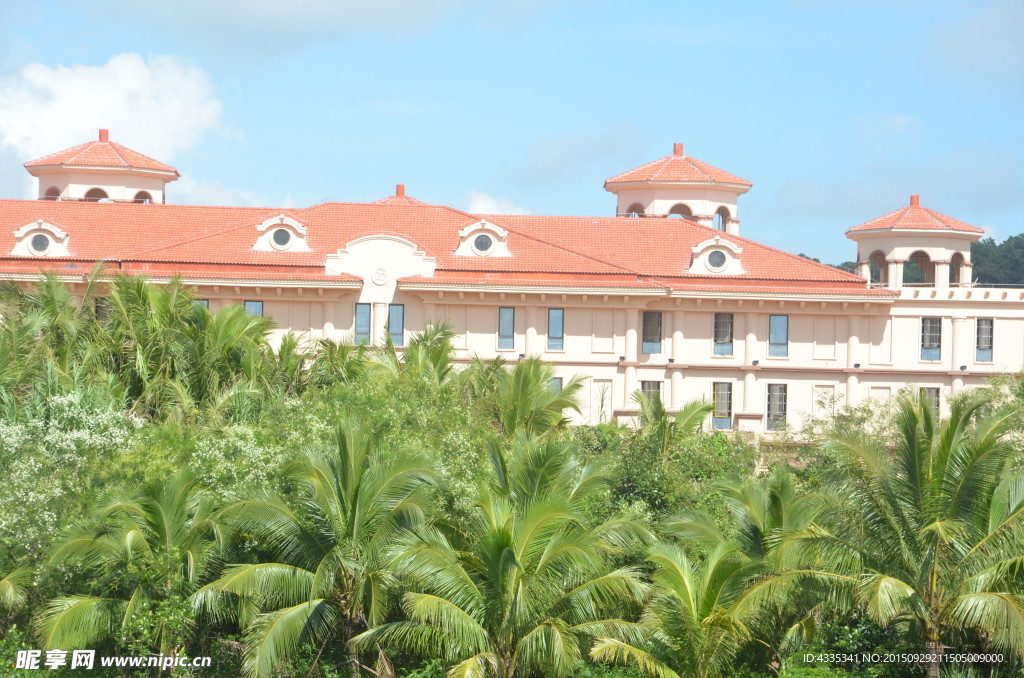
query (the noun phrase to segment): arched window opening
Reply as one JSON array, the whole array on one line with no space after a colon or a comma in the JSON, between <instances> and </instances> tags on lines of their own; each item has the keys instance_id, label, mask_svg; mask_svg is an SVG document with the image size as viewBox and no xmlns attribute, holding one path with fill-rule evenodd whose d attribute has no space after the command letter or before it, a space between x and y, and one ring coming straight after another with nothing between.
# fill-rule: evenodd
<instances>
[{"instance_id":1,"label":"arched window opening","mask_svg":"<svg viewBox=\"0 0 1024 678\"><path fill-rule=\"evenodd\" d=\"M631 217L644 217L644 210L642 205L638 203L633 203L626 211L626 216Z\"/></svg>"},{"instance_id":2,"label":"arched window opening","mask_svg":"<svg viewBox=\"0 0 1024 678\"><path fill-rule=\"evenodd\" d=\"M139 191L134 197L134 202L137 203L149 204L153 202L152 199L151 194L146 191Z\"/></svg>"},{"instance_id":3,"label":"arched window opening","mask_svg":"<svg viewBox=\"0 0 1024 678\"><path fill-rule=\"evenodd\" d=\"M888 281L887 278L888 271L884 253L880 251L875 251L869 258L869 278L872 284L881 285L886 285Z\"/></svg>"},{"instance_id":4,"label":"arched window opening","mask_svg":"<svg viewBox=\"0 0 1024 678\"><path fill-rule=\"evenodd\" d=\"M934 275L934 264L926 253L922 251L918 251L913 253L910 257L904 264L903 279L903 283L907 285L918 285L923 286L930 285L934 285L935 280Z\"/></svg>"},{"instance_id":5,"label":"arched window opening","mask_svg":"<svg viewBox=\"0 0 1024 678\"><path fill-rule=\"evenodd\" d=\"M53 186L47 189L44 195L43 199L48 200L59 200L60 196L60 188Z\"/></svg>"},{"instance_id":6,"label":"arched window opening","mask_svg":"<svg viewBox=\"0 0 1024 678\"><path fill-rule=\"evenodd\" d=\"M681 218L692 220L693 216L692 210L687 204L680 203L673 206L668 213L668 217Z\"/></svg>"},{"instance_id":7,"label":"arched window opening","mask_svg":"<svg viewBox=\"0 0 1024 678\"><path fill-rule=\"evenodd\" d=\"M103 189L97 188L92 188L85 194L84 199L87 201L97 202L109 199L107 193Z\"/></svg>"},{"instance_id":8,"label":"arched window opening","mask_svg":"<svg viewBox=\"0 0 1024 678\"><path fill-rule=\"evenodd\" d=\"M958 252L952 256L949 269L949 283L952 285L958 285L962 283L962 274L964 266L964 258L962 254Z\"/></svg>"},{"instance_id":9,"label":"arched window opening","mask_svg":"<svg viewBox=\"0 0 1024 678\"><path fill-rule=\"evenodd\" d=\"M722 205L716 211L713 218L713 227L718 230L726 230L727 225L731 216L728 209Z\"/></svg>"}]
</instances>

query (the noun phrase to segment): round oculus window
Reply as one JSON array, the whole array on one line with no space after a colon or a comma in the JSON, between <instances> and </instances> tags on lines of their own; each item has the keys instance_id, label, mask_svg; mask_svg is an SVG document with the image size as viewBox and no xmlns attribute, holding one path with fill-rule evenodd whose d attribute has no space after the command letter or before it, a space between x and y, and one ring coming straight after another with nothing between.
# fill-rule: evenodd
<instances>
[{"instance_id":1,"label":"round oculus window","mask_svg":"<svg viewBox=\"0 0 1024 678\"><path fill-rule=\"evenodd\" d=\"M720 269L725 266L727 259L725 253L719 250L714 250L708 254L708 265L714 269Z\"/></svg>"},{"instance_id":2,"label":"round oculus window","mask_svg":"<svg viewBox=\"0 0 1024 678\"><path fill-rule=\"evenodd\" d=\"M50 248L51 242L50 238L43 234L35 234L30 240L30 248L37 253L44 253Z\"/></svg>"},{"instance_id":3,"label":"round oculus window","mask_svg":"<svg viewBox=\"0 0 1024 678\"><path fill-rule=\"evenodd\" d=\"M289 243L292 237L291 233L287 229L279 228L272 233L272 241L276 248L285 248Z\"/></svg>"},{"instance_id":4,"label":"round oculus window","mask_svg":"<svg viewBox=\"0 0 1024 678\"><path fill-rule=\"evenodd\" d=\"M476 252L483 254L491 250L493 243L491 236L484 234L482 234L475 237L473 241L473 246Z\"/></svg>"}]
</instances>

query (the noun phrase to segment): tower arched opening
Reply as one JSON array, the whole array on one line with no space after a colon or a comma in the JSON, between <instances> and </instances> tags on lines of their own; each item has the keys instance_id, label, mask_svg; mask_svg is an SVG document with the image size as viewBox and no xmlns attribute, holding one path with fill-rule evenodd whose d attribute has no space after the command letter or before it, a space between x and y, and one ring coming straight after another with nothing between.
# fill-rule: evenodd
<instances>
[{"instance_id":1,"label":"tower arched opening","mask_svg":"<svg viewBox=\"0 0 1024 678\"><path fill-rule=\"evenodd\" d=\"M91 188L84 196L85 201L97 202L109 199L107 192L100 188Z\"/></svg>"},{"instance_id":2,"label":"tower arched opening","mask_svg":"<svg viewBox=\"0 0 1024 678\"><path fill-rule=\"evenodd\" d=\"M686 203L678 203L669 210L668 217L681 218L692 220L693 216L692 210Z\"/></svg>"}]
</instances>

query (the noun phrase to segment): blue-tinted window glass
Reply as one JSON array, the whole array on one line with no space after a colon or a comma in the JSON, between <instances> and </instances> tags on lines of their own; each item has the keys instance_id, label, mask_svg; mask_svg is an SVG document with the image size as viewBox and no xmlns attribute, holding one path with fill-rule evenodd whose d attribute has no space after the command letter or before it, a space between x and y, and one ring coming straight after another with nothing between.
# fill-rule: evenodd
<instances>
[{"instance_id":1,"label":"blue-tinted window glass","mask_svg":"<svg viewBox=\"0 0 1024 678\"><path fill-rule=\"evenodd\" d=\"M499 307L498 349L514 349L514 327L515 309L511 307Z\"/></svg>"},{"instance_id":2,"label":"blue-tinted window glass","mask_svg":"<svg viewBox=\"0 0 1024 678\"><path fill-rule=\"evenodd\" d=\"M355 306L355 325L354 338L356 344L370 342L371 324L371 305L367 303L357 303Z\"/></svg>"},{"instance_id":3,"label":"blue-tinted window glass","mask_svg":"<svg viewBox=\"0 0 1024 678\"><path fill-rule=\"evenodd\" d=\"M788 357L788 316L784 315L771 315L769 329L769 356L774 357Z\"/></svg>"},{"instance_id":4,"label":"blue-tinted window glass","mask_svg":"<svg viewBox=\"0 0 1024 678\"><path fill-rule=\"evenodd\" d=\"M662 336L662 313L655 311L648 311L643 313L642 320L642 352L645 354L656 354L661 352Z\"/></svg>"},{"instance_id":5,"label":"blue-tinted window glass","mask_svg":"<svg viewBox=\"0 0 1024 678\"><path fill-rule=\"evenodd\" d=\"M388 330L390 334L392 343L396 346L404 346L404 304L391 304L389 307Z\"/></svg>"},{"instance_id":6,"label":"blue-tinted window glass","mask_svg":"<svg viewBox=\"0 0 1024 678\"><path fill-rule=\"evenodd\" d=\"M547 346L548 350L563 350L564 346L564 309L548 309L548 325Z\"/></svg>"},{"instance_id":7,"label":"blue-tinted window glass","mask_svg":"<svg viewBox=\"0 0 1024 678\"><path fill-rule=\"evenodd\" d=\"M733 356L733 313L715 313L714 318L713 336L714 348L714 354L722 356Z\"/></svg>"},{"instance_id":8,"label":"blue-tinted window glass","mask_svg":"<svg viewBox=\"0 0 1024 678\"><path fill-rule=\"evenodd\" d=\"M195 299L193 303L198 306L200 306L208 310L209 308L209 299Z\"/></svg>"},{"instance_id":9,"label":"blue-tinted window glass","mask_svg":"<svg viewBox=\"0 0 1024 678\"><path fill-rule=\"evenodd\" d=\"M263 317L263 301L256 301L248 300L244 302L245 311L251 315Z\"/></svg>"},{"instance_id":10,"label":"blue-tinted window glass","mask_svg":"<svg viewBox=\"0 0 1024 678\"><path fill-rule=\"evenodd\" d=\"M732 384L724 382L717 382L713 384L713 403L712 424L714 429L730 429L732 425Z\"/></svg>"},{"instance_id":11,"label":"blue-tinted window glass","mask_svg":"<svg viewBox=\"0 0 1024 678\"><path fill-rule=\"evenodd\" d=\"M977 318L976 335L976 362L992 362L993 358L994 319L990 318Z\"/></svg>"},{"instance_id":12,"label":"blue-tinted window glass","mask_svg":"<svg viewBox=\"0 0 1024 678\"><path fill-rule=\"evenodd\" d=\"M928 361L937 361L941 359L941 318L922 318L921 331L921 360Z\"/></svg>"}]
</instances>

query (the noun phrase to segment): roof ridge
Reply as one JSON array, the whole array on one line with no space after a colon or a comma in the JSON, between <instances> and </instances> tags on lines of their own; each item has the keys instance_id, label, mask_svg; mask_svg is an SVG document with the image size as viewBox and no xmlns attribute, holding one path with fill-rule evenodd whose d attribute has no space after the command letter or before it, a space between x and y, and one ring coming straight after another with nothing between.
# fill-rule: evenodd
<instances>
[{"instance_id":1,"label":"roof ridge","mask_svg":"<svg viewBox=\"0 0 1024 678\"><path fill-rule=\"evenodd\" d=\"M127 250L120 254L132 256L141 256L148 253L154 253L160 250L197 241L243 228L251 224L248 220L240 220L225 226L219 226L205 230L193 231L133 249ZM277 210L270 210L271 214Z\"/></svg>"}]
</instances>

